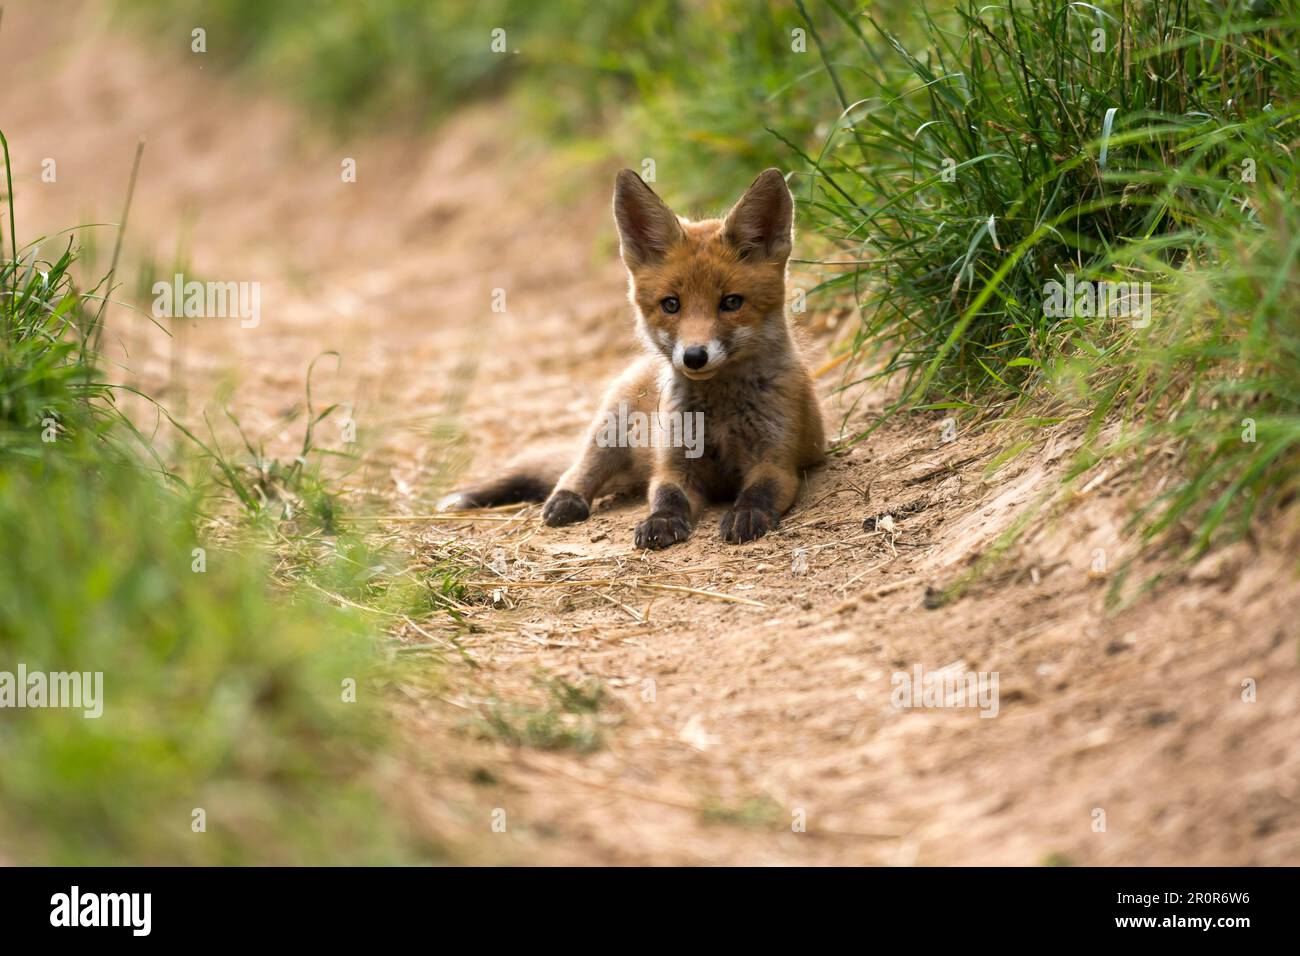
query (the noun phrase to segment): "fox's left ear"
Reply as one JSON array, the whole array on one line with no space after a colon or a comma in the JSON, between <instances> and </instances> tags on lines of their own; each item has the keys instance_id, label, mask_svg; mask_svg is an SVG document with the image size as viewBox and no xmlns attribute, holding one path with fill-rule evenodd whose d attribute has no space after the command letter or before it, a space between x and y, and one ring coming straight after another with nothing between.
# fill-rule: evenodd
<instances>
[{"instance_id":1,"label":"fox's left ear","mask_svg":"<svg viewBox=\"0 0 1300 956\"><path fill-rule=\"evenodd\" d=\"M759 175L725 218L724 233L730 242L740 250L742 258L783 261L790 255L792 244L793 199L780 171L770 167Z\"/></svg>"}]
</instances>

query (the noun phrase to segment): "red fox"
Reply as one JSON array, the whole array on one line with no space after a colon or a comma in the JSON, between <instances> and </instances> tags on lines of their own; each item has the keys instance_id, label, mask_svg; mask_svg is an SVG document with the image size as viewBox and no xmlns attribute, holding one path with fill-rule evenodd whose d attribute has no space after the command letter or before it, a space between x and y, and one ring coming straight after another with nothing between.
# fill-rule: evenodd
<instances>
[{"instance_id":1,"label":"red fox","mask_svg":"<svg viewBox=\"0 0 1300 956\"><path fill-rule=\"evenodd\" d=\"M577 458L562 472L562 465L516 467L495 480L444 498L442 508L460 509L545 499L542 516L550 527L585 521L598 495L648 488L650 514L634 528L635 547L661 549L688 538L707 501L731 502L719 526L724 541L748 542L774 529L796 498L802 471L823 462L825 449L824 424L810 375L797 350L786 315L786 268L792 245L793 198L779 170L766 169L723 219L692 221L676 216L640 177L626 168L617 175L613 206L638 332L647 352L612 383ZM690 439L691 421L703 424L702 441L647 441L639 428L631 440L611 440L611 428L630 420L687 424L671 437Z\"/></svg>"}]
</instances>

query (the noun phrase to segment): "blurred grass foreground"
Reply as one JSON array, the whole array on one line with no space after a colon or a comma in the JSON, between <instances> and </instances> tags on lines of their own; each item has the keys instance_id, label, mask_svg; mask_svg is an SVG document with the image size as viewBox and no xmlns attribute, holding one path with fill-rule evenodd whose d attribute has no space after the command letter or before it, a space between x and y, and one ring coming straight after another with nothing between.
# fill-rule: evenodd
<instances>
[{"instance_id":1,"label":"blurred grass foreground","mask_svg":"<svg viewBox=\"0 0 1300 956\"><path fill-rule=\"evenodd\" d=\"M202 495L166 465L116 405L117 390L106 383L96 352L99 302L108 285L78 291L69 275L76 253L69 247L55 262L35 258L34 245L18 247L12 197L7 191L0 293L0 541L5 556L0 591L0 857L11 863L96 864L201 864L393 862L414 858L380 805L371 770L386 737L373 701L374 638L365 626L309 593L273 593L264 557L255 550L224 550L203 539ZM58 706L60 679L46 675L67 675L101 691L92 707Z\"/></svg>"}]
</instances>

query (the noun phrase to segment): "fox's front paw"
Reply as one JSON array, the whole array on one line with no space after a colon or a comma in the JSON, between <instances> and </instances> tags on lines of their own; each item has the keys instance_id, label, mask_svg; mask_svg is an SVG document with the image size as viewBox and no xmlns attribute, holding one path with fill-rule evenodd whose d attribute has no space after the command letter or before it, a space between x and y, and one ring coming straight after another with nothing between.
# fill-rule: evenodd
<instances>
[{"instance_id":1,"label":"fox's front paw","mask_svg":"<svg viewBox=\"0 0 1300 956\"><path fill-rule=\"evenodd\" d=\"M634 540L636 548L663 549L689 537L691 529L685 517L674 513L660 513L651 515L636 525L634 532Z\"/></svg>"},{"instance_id":2,"label":"fox's front paw","mask_svg":"<svg viewBox=\"0 0 1300 956\"><path fill-rule=\"evenodd\" d=\"M720 530L723 539L730 543L743 543L759 538L777 527L778 517L772 512L764 509L751 507L736 507L726 513L720 522Z\"/></svg>"},{"instance_id":3,"label":"fox's front paw","mask_svg":"<svg viewBox=\"0 0 1300 956\"><path fill-rule=\"evenodd\" d=\"M547 526L557 527L584 521L591 515L589 505L579 494L569 490L562 489L554 491L544 505L542 515Z\"/></svg>"}]
</instances>

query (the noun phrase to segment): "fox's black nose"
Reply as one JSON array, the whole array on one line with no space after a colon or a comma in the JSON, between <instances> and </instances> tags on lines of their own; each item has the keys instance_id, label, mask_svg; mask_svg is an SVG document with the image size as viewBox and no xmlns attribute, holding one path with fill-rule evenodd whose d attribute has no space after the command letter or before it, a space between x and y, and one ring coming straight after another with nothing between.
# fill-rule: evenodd
<instances>
[{"instance_id":1,"label":"fox's black nose","mask_svg":"<svg viewBox=\"0 0 1300 956\"><path fill-rule=\"evenodd\" d=\"M708 353L706 348L701 346L688 347L684 352L683 359L684 364L691 370L697 370L704 367L708 362Z\"/></svg>"}]
</instances>

